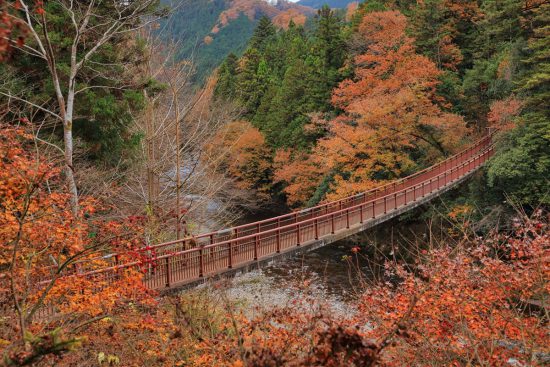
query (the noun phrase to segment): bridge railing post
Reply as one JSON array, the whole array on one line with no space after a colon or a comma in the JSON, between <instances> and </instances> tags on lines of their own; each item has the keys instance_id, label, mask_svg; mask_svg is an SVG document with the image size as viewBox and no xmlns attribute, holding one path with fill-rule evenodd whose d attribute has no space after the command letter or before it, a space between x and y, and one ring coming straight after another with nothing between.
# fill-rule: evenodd
<instances>
[{"instance_id":1,"label":"bridge railing post","mask_svg":"<svg viewBox=\"0 0 550 367\"><path fill-rule=\"evenodd\" d=\"M315 219L314 222L315 238L315 240L318 240L319 238L319 232L318 223L318 219Z\"/></svg>"},{"instance_id":2,"label":"bridge railing post","mask_svg":"<svg viewBox=\"0 0 550 367\"><path fill-rule=\"evenodd\" d=\"M298 222L296 232L297 242L297 246L300 246L301 238L300 224Z\"/></svg>"},{"instance_id":3,"label":"bridge railing post","mask_svg":"<svg viewBox=\"0 0 550 367\"><path fill-rule=\"evenodd\" d=\"M384 199L384 214L388 213L387 212L387 196L385 196Z\"/></svg>"},{"instance_id":4,"label":"bridge railing post","mask_svg":"<svg viewBox=\"0 0 550 367\"><path fill-rule=\"evenodd\" d=\"M364 219L363 218L363 213L364 205L361 205L360 208L360 224L363 224Z\"/></svg>"},{"instance_id":5,"label":"bridge railing post","mask_svg":"<svg viewBox=\"0 0 550 367\"><path fill-rule=\"evenodd\" d=\"M279 253L281 252L281 232L279 228L276 233L276 252Z\"/></svg>"},{"instance_id":6,"label":"bridge railing post","mask_svg":"<svg viewBox=\"0 0 550 367\"><path fill-rule=\"evenodd\" d=\"M199 277L204 277L204 255L203 257L204 251L204 245L201 245L199 249Z\"/></svg>"},{"instance_id":7,"label":"bridge railing post","mask_svg":"<svg viewBox=\"0 0 550 367\"><path fill-rule=\"evenodd\" d=\"M254 260L257 261L258 259L258 255L259 239L259 235L256 235L254 239Z\"/></svg>"},{"instance_id":8,"label":"bridge railing post","mask_svg":"<svg viewBox=\"0 0 550 367\"><path fill-rule=\"evenodd\" d=\"M171 284L171 280L170 271L171 271L170 266L170 258L166 256L165 261L166 280L166 287L169 288L170 288Z\"/></svg>"},{"instance_id":9,"label":"bridge railing post","mask_svg":"<svg viewBox=\"0 0 550 367\"><path fill-rule=\"evenodd\" d=\"M348 208L346 211L346 228L349 229L350 227L350 211Z\"/></svg>"},{"instance_id":10,"label":"bridge railing post","mask_svg":"<svg viewBox=\"0 0 550 367\"><path fill-rule=\"evenodd\" d=\"M331 217L331 234L334 234L335 232L335 225L334 214L332 214Z\"/></svg>"},{"instance_id":11,"label":"bridge railing post","mask_svg":"<svg viewBox=\"0 0 550 367\"><path fill-rule=\"evenodd\" d=\"M232 239L229 243L229 247L228 262L228 268L230 268L230 270L233 266L233 242Z\"/></svg>"}]
</instances>

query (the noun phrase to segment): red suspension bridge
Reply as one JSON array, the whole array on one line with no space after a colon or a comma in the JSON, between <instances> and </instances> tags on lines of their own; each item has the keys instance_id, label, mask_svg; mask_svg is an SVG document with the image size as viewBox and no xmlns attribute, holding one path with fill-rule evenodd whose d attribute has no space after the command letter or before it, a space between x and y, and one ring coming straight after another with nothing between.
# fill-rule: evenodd
<instances>
[{"instance_id":1,"label":"red suspension bridge","mask_svg":"<svg viewBox=\"0 0 550 367\"><path fill-rule=\"evenodd\" d=\"M103 281L116 278L123 269L138 268L143 272L143 281L150 289L161 290L194 284L210 277L230 272L242 271L277 257L317 248L367 229L427 202L454 187L482 166L493 154L492 136L488 135L467 149L435 165L407 177L357 195L277 217L177 241L168 242L142 249L143 255L150 258L145 267L142 261L119 264L116 254L109 257L114 265L97 271L81 272L78 276L84 276Z\"/></svg>"}]
</instances>

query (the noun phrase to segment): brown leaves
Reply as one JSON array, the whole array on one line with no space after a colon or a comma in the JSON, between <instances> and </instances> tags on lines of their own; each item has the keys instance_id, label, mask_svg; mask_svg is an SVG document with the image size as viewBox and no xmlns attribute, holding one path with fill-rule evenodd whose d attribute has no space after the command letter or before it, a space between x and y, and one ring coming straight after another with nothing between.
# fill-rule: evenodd
<instances>
[{"instance_id":1,"label":"brown leaves","mask_svg":"<svg viewBox=\"0 0 550 367\"><path fill-rule=\"evenodd\" d=\"M520 113L523 107L524 103L515 96L511 96L503 100L494 101L490 107L490 111L488 115L488 121L492 127L496 127L502 130L508 130L512 129L515 125L515 119Z\"/></svg>"}]
</instances>

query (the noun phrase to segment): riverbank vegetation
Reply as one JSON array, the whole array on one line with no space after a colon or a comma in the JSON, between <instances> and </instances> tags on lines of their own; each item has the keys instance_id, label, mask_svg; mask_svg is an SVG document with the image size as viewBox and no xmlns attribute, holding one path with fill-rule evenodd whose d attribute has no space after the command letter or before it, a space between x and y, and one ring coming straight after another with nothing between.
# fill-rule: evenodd
<instances>
[{"instance_id":1,"label":"riverbank vegetation","mask_svg":"<svg viewBox=\"0 0 550 367\"><path fill-rule=\"evenodd\" d=\"M546 365L550 360L548 325L550 128L549 103L549 3L544 0L469 1L429 0L420 2L366 1L346 14L324 7L309 21L279 29L266 17L262 17L241 57L231 54L202 86L193 85L195 70L192 60L177 59L183 46L162 32L160 25L173 9L152 0L90 2L21 0L0 0L0 365L118 366L259 366ZM352 287L360 290L351 302L349 315L332 314L322 299L308 292L308 278L292 284L301 295L287 305L259 311L226 296L221 282L215 292L198 291L162 296L143 287L142 274L159 266L147 253L153 245L233 223L242 212L277 206L302 208L352 195L414 173L463 149L488 131L495 134L495 155L477 175L424 215L444 217L446 236L430 233L424 240L380 254L376 277L360 277ZM129 262L137 264L134 270L118 269L114 278L78 276ZM356 259L374 250L356 245L343 261L360 274Z\"/></svg>"}]
</instances>

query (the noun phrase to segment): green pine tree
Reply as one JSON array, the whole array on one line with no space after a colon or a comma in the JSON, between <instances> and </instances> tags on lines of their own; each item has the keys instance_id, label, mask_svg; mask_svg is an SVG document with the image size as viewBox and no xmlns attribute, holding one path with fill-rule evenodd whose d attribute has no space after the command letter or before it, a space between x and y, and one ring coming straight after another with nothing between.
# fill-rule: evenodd
<instances>
[{"instance_id":1,"label":"green pine tree","mask_svg":"<svg viewBox=\"0 0 550 367\"><path fill-rule=\"evenodd\" d=\"M529 41L527 52L529 56L525 61L527 71L522 81L518 92L525 97L525 108L518 122L518 126L507 135L503 142L499 145L497 153L491 163L488 172L489 184L503 192L509 194L521 203L535 206L541 204L550 204L550 111L548 107L550 103L550 4L543 4L535 10L535 15L533 19L533 35Z\"/></svg>"},{"instance_id":2,"label":"green pine tree","mask_svg":"<svg viewBox=\"0 0 550 367\"><path fill-rule=\"evenodd\" d=\"M269 69L265 60L257 49L253 48L249 48L243 57L242 64L238 71L237 84L237 98L240 104L244 107L246 116L251 117L255 114L261 102L263 96L268 87L269 73Z\"/></svg>"},{"instance_id":3,"label":"green pine tree","mask_svg":"<svg viewBox=\"0 0 550 367\"><path fill-rule=\"evenodd\" d=\"M257 26L251 39L249 45L250 48L254 48L258 50L263 51L265 45L276 33L276 29L268 16L262 16L259 21Z\"/></svg>"},{"instance_id":4,"label":"green pine tree","mask_svg":"<svg viewBox=\"0 0 550 367\"><path fill-rule=\"evenodd\" d=\"M238 58L234 53L230 53L222 64L219 69L218 76L218 81L216 87L214 91L214 95L216 98L231 99L235 97L237 82L237 78Z\"/></svg>"}]
</instances>

